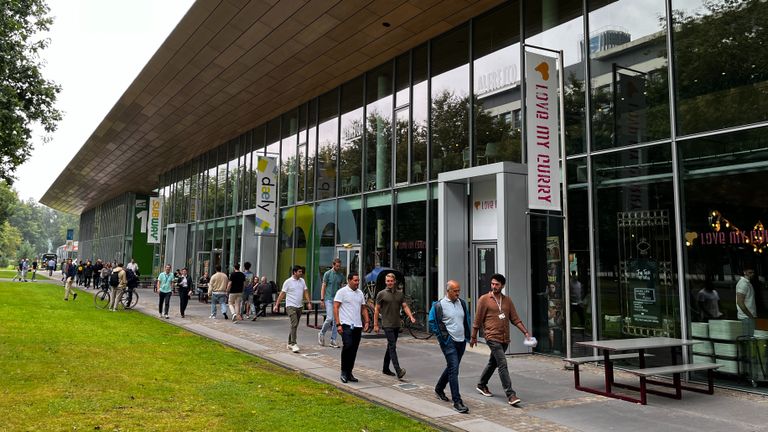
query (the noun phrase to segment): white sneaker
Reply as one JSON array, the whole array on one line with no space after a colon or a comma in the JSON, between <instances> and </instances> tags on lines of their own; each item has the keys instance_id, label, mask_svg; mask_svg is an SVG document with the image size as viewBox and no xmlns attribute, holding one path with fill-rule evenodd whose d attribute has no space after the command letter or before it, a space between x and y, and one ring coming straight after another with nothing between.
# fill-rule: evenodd
<instances>
[{"instance_id":1,"label":"white sneaker","mask_svg":"<svg viewBox=\"0 0 768 432\"><path fill-rule=\"evenodd\" d=\"M325 346L325 337L323 332L321 331L322 332L318 332L318 344L321 346Z\"/></svg>"},{"instance_id":2,"label":"white sneaker","mask_svg":"<svg viewBox=\"0 0 768 432\"><path fill-rule=\"evenodd\" d=\"M330 344L328 345L332 348L340 348L340 346L335 342L337 341L331 340Z\"/></svg>"},{"instance_id":3,"label":"white sneaker","mask_svg":"<svg viewBox=\"0 0 768 432\"><path fill-rule=\"evenodd\" d=\"M212 314L212 315L209 316L210 319L216 319L216 316Z\"/></svg>"},{"instance_id":4,"label":"white sneaker","mask_svg":"<svg viewBox=\"0 0 768 432\"><path fill-rule=\"evenodd\" d=\"M293 345L291 344L287 344L287 349L289 350L293 350Z\"/></svg>"},{"instance_id":5,"label":"white sneaker","mask_svg":"<svg viewBox=\"0 0 768 432\"><path fill-rule=\"evenodd\" d=\"M300 350L299 346L296 344L294 344L291 348L292 352L294 353L298 353Z\"/></svg>"},{"instance_id":6,"label":"white sneaker","mask_svg":"<svg viewBox=\"0 0 768 432\"><path fill-rule=\"evenodd\" d=\"M165 319L169 319L169 315L167 314L164 315Z\"/></svg>"}]
</instances>

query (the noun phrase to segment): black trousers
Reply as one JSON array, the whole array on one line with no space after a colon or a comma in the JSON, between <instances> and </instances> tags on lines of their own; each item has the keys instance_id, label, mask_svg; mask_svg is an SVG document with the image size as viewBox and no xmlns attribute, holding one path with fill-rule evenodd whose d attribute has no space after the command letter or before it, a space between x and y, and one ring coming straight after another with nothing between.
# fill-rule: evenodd
<instances>
[{"instance_id":1,"label":"black trousers","mask_svg":"<svg viewBox=\"0 0 768 432\"><path fill-rule=\"evenodd\" d=\"M341 352L341 373L348 376L352 374L359 345L361 340L362 328L358 327L354 328L345 324L341 326L343 330L342 337L343 346ZM335 328L333 331L337 331Z\"/></svg>"},{"instance_id":2,"label":"black trousers","mask_svg":"<svg viewBox=\"0 0 768 432\"><path fill-rule=\"evenodd\" d=\"M172 296L172 292L165 293L163 292L159 292L159 313L162 314L168 315L169 311L170 304L170 300ZM163 306L164 308L164 313L163 310Z\"/></svg>"},{"instance_id":3,"label":"black trousers","mask_svg":"<svg viewBox=\"0 0 768 432\"><path fill-rule=\"evenodd\" d=\"M185 315L185 311L189 301L189 290L184 288L180 288L179 290L180 306L180 313L182 317Z\"/></svg>"},{"instance_id":4,"label":"black trousers","mask_svg":"<svg viewBox=\"0 0 768 432\"><path fill-rule=\"evenodd\" d=\"M385 354L383 366L383 370L390 370L390 360L396 372L400 370L400 367L397 355L396 349L397 341L400 329L398 328L383 328L387 339L387 349Z\"/></svg>"}]
</instances>

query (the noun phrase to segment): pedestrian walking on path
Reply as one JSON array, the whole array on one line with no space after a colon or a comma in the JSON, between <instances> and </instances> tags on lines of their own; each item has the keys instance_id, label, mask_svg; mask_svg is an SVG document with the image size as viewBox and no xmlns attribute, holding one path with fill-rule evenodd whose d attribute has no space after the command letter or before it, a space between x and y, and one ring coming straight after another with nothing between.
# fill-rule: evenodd
<instances>
[{"instance_id":1,"label":"pedestrian walking on path","mask_svg":"<svg viewBox=\"0 0 768 432\"><path fill-rule=\"evenodd\" d=\"M243 320L241 313L242 299L246 278L245 274L240 271L240 265L235 263L234 270L230 275L227 290L229 297L229 306L233 324Z\"/></svg>"},{"instance_id":2,"label":"pedestrian walking on path","mask_svg":"<svg viewBox=\"0 0 768 432\"><path fill-rule=\"evenodd\" d=\"M169 319L170 300L172 296L173 292L172 284L174 280L174 276L171 272L171 265L166 263L164 272L159 274L156 283L155 291L159 293L159 305L158 303L159 313L161 318Z\"/></svg>"},{"instance_id":3,"label":"pedestrian walking on path","mask_svg":"<svg viewBox=\"0 0 768 432\"><path fill-rule=\"evenodd\" d=\"M73 284L76 274L76 266L72 263L72 259L68 259L65 266L65 293L64 300L68 301L70 293L71 291L73 295L73 302L77 297L77 292L75 292L73 288Z\"/></svg>"},{"instance_id":4,"label":"pedestrian walking on path","mask_svg":"<svg viewBox=\"0 0 768 432\"><path fill-rule=\"evenodd\" d=\"M510 341L509 326L509 321L522 332L526 339L530 339L530 335L518 315L515 307L511 300L501 292L506 282L505 276L495 273L491 278L491 291L479 297L470 342L470 347L474 347L477 343L477 336L479 329L483 329L486 342L491 351L488 363L482 373L476 388L480 393L487 397L493 396L487 385L496 368L501 381L509 404L514 406L521 402L512 386L508 370L505 354Z\"/></svg>"},{"instance_id":5,"label":"pedestrian walking on path","mask_svg":"<svg viewBox=\"0 0 768 432\"><path fill-rule=\"evenodd\" d=\"M279 305L285 298L286 306L286 311L290 320L290 328L287 347L294 353L298 353L301 350L297 344L297 330L303 311L303 305L302 301L307 303L307 309L312 311L312 305L308 293L306 284L302 276L304 275L304 267L296 265L292 267L292 276L287 279L283 284L282 289L277 299L273 308L273 312L278 313Z\"/></svg>"},{"instance_id":6,"label":"pedestrian walking on path","mask_svg":"<svg viewBox=\"0 0 768 432\"><path fill-rule=\"evenodd\" d=\"M220 264L215 267L216 273L211 278L208 284L208 296L210 300L211 308L210 319L216 319L216 305L219 304L221 313L225 319L228 319L227 310L227 288L229 280L226 274L222 272L222 268Z\"/></svg>"},{"instance_id":7,"label":"pedestrian walking on path","mask_svg":"<svg viewBox=\"0 0 768 432\"><path fill-rule=\"evenodd\" d=\"M452 402L455 410L461 413L468 413L469 409L464 404L460 394L458 377L460 364L465 351L467 342L471 335L471 328L467 306L464 300L460 298L460 284L454 280L449 280L446 286L446 294L444 298L433 303L429 316L429 327L431 332L435 334L446 361L446 366L437 382L434 390L437 398L443 401L449 401L445 391L446 385L450 386Z\"/></svg>"},{"instance_id":8,"label":"pedestrian walking on path","mask_svg":"<svg viewBox=\"0 0 768 432\"><path fill-rule=\"evenodd\" d=\"M404 293L396 287L396 277L394 273L390 273L385 276L386 289L380 291L376 297L376 302L374 314L374 332L379 333L379 324L377 318L381 313L381 326L385 333L387 340L387 347L384 358L382 373L391 376L397 376L399 380L405 375L406 370L400 366L396 349L397 341L400 330L400 315L401 307L412 324L416 321L410 309L404 299ZM392 372L390 368L390 361L396 371Z\"/></svg>"},{"instance_id":9,"label":"pedestrian walking on path","mask_svg":"<svg viewBox=\"0 0 768 432\"><path fill-rule=\"evenodd\" d=\"M367 308L362 307L365 302L364 294L358 289L360 280L359 275L355 272L350 272L347 278L347 286L339 290L334 297L332 313L337 324L336 331L342 336L343 347L341 353L341 370L340 379L343 383L352 382L358 382L357 378L352 374L363 329L369 326L370 320Z\"/></svg>"},{"instance_id":10,"label":"pedestrian walking on path","mask_svg":"<svg viewBox=\"0 0 768 432\"><path fill-rule=\"evenodd\" d=\"M193 285L192 278L188 275L188 271L185 267L181 271L181 275L177 279L176 284L179 296L180 302L180 312L181 318L185 318L185 314L189 299L192 293Z\"/></svg>"},{"instance_id":11,"label":"pedestrian walking on path","mask_svg":"<svg viewBox=\"0 0 768 432\"><path fill-rule=\"evenodd\" d=\"M333 348L339 348L336 342L337 337L337 333L334 329L337 327L333 311L334 303L336 294L343 284L344 276L341 270L341 259L335 258L332 263L332 267L323 275L321 289L321 297L324 301L326 313L326 318L318 334L318 345L325 346L325 333L330 330L331 338L329 346Z\"/></svg>"}]
</instances>

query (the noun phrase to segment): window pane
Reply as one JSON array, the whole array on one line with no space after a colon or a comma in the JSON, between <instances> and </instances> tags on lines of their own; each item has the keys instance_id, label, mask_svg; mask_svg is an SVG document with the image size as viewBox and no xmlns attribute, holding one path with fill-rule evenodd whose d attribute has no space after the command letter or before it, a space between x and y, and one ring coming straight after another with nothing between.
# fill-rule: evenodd
<instances>
[{"instance_id":1,"label":"window pane","mask_svg":"<svg viewBox=\"0 0 768 432\"><path fill-rule=\"evenodd\" d=\"M338 160L338 133L339 129L338 124L339 120L338 115L338 89L324 95L319 98L319 114L317 168L317 200L336 196L337 158Z\"/></svg>"},{"instance_id":2,"label":"window pane","mask_svg":"<svg viewBox=\"0 0 768 432\"><path fill-rule=\"evenodd\" d=\"M391 218L391 194L387 193L375 194L366 196L365 224L365 240L363 246L364 260L364 270L365 274L370 273L374 268L383 267L388 267L390 264L390 240Z\"/></svg>"},{"instance_id":3,"label":"window pane","mask_svg":"<svg viewBox=\"0 0 768 432\"><path fill-rule=\"evenodd\" d=\"M296 201L297 178L296 178L298 169L297 150L298 112L295 110L283 115L281 124L282 128L280 184L281 205L293 205Z\"/></svg>"},{"instance_id":4,"label":"window pane","mask_svg":"<svg viewBox=\"0 0 768 432\"><path fill-rule=\"evenodd\" d=\"M409 138L409 116L410 112L407 107L397 111L395 115L395 147L396 157L395 164L396 178L395 183L404 183L408 181L408 172L409 164L408 160ZM417 168L415 163L411 168L414 172L414 177L416 177L416 171L418 171L419 179L414 178L414 181L423 181L422 168L420 164Z\"/></svg>"},{"instance_id":5,"label":"window pane","mask_svg":"<svg viewBox=\"0 0 768 432\"><path fill-rule=\"evenodd\" d=\"M414 170L423 172L422 181L427 178L427 155L428 113L428 108L429 102L428 98L427 75L427 52L426 45L413 50L413 93L411 106L412 112L412 123L411 138L412 142L411 151L411 162Z\"/></svg>"},{"instance_id":6,"label":"window pane","mask_svg":"<svg viewBox=\"0 0 768 432\"><path fill-rule=\"evenodd\" d=\"M394 237L394 257L393 267L402 271L406 279L406 294L413 298L415 307L427 310L428 299L426 289L426 257L427 213L426 188L422 187L397 191L396 222Z\"/></svg>"},{"instance_id":7,"label":"window pane","mask_svg":"<svg viewBox=\"0 0 768 432\"><path fill-rule=\"evenodd\" d=\"M366 123L366 167L365 190L379 190L391 187L392 123L392 100L393 66L391 62L373 70L366 75L367 83L366 90L367 94Z\"/></svg>"},{"instance_id":8,"label":"window pane","mask_svg":"<svg viewBox=\"0 0 768 432\"><path fill-rule=\"evenodd\" d=\"M361 77L342 86L341 107L341 135L339 167L341 194L345 195L355 193L359 193L361 189L363 125L363 81Z\"/></svg>"},{"instance_id":9,"label":"window pane","mask_svg":"<svg viewBox=\"0 0 768 432\"><path fill-rule=\"evenodd\" d=\"M469 148L468 125L469 103L469 37L468 26L462 26L434 40L432 44L431 115L431 147L432 167L431 178L436 179L438 173L458 169L469 166Z\"/></svg>"},{"instance_id":10,"label":"window pane","mask_svg":"<svg viewBox=\"0 0 768 432\"><path fill-rule=\"evenodd\" d=\"M766 95L766 83L768 76L766 41L768 37L768 3L762 0L727 1L673 0L672 7L677 12L674 17L674 37L677 98L677 117L679 133L685 134L768 120L768 99Z\"/></svg>"}]
</instances>

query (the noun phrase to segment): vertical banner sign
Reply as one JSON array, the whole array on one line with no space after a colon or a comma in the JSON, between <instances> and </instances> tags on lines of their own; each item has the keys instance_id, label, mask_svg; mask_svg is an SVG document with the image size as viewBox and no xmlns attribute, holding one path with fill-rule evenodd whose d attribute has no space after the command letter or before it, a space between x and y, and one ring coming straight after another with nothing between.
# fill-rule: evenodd
<instances>
[{"instance_id":1,"label":"vertical banner sign","mask_svg":"<svg viewBox=\"0 0 768 432\"><path fill-rule=\"evenodd\" d=\"M560 149L558 123L558 97L559 83L556 58L525 51L527 81L525 102L527 112L526 116L527 132L526 136L528 161L528 186L529 208L534 209L561 211L560 190L561 177L559 163Z\"/></svg>"},{"instance_id":2,"label":"vertical banner sign","mask_svg":"<svg viewBox=\"0 0 768 432\"><path fill-rule=\"evenodd\" d=\"M66 234L66 240L73 240L74 238L74 229L67 229Z\"/></svg>"},{"instance_id":3,"label":"vertical banner sign","mask_svg":"<svg viewBox=\"0 0 768 432\"><path fill-rule=\"evenodd\" d=\"M161 239L162 220L162 202L159 197L149 197L149 217L147 223L147 244L155 244L160 243Z\"/></svg>"},{"instance_id":4,"label":"vertical banner sign","mask_svg":"<svg viewBox=\"0 0 768 432\"><path fill-rule=\"evenodd\" d=\"M131 256L125 257L128 260L133 258L139 266L139 272L149 272L152 267L152 262L154 247L147 242L148 237L149 197L146 195L137 195L135 199L134 212L133 238Z\"/></svg>"},{"instance_id":5,"label":"vertical banner sign","mask_svg":"<svg viewBox=\"0 0 768 432\"><path fill-rule=\"evenodd\" d=\"M276 206L277 192L277 181L278 171L276 158L264 157L259 157L257 166L258 174L258 184L257 203L255 217L255 234L269 233L273 233L275 228L277 212Z\"/></svg>"}]
</instances>

